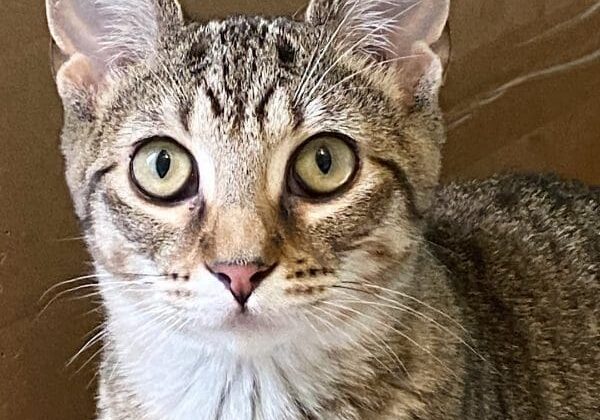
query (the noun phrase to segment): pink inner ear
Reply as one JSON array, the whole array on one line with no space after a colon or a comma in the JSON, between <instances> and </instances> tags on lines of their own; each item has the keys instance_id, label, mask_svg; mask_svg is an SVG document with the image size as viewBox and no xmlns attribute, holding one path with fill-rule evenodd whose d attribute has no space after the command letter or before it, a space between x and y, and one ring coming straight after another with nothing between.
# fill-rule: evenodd
<instances>
[{"instance_id":1,"label":"pink inner ear","mask_svg":"<svg viewBox=\"0 0 600 420\"><path fill-rule=\"evenodd\" d=\"M103 71L98 69L94 62L84 55L76 53L64 63L58 72L56 77L59 94L64 97L78 90L91 92L96 91L104 75Z\"/></svg>"},{"instance_id":2,"label":"pink inner ear","mask_svg":"<svg viewBox=\"0 0 600 420\"><path fill-rule=\"evenodd\" d=\"M442 63L440 59L430 48L425 42L418 42L413 45L411 54L412 58L406 61L400 61L398 65L402 88L407 94L406 100L407 104L411 104L416 94L426 94L437 93L442 83L443 73ZM419 88L427 89L428 92L418 92Z\"/></svg>"},{"instance_id":3,"label":"pink inner ear","mask_svg":"<svg viewBox=\"0 0 600 420\"><path fill-rule=\"evenodd\" d=\"M159 25L164 22L159 21L167 11L157 10L158 5L168 5L173 19L181 19L177 13L176 0L46 0L48 22L53 38L65 56L73 58L77 55L82 56L66 63L64 71L57 73L57 80L62 77L70 84L76 86L91 86L101 81L109 68L143 59L153 52L159 33ZM80 58L88 57L87 64Z\"/></svg>"},{"instance_id":4,"label":"pink inner ear","mask_svg":"<svg viewBox=\"0 0 600 420\"><path fill-rule=\"evenodd\" d=\"M429 45L433 44L441 37L448 18L449 10L449 0L413 0L410 9L406 15L402 16L399 23L403 29L402 31L413 41L422 41Z\"/></svg>"},{"instance_id":5,"label":"pink inner ear","mask_svg":"<svg viewBox=\"0 0 600 420\"><path fill-rule=\"evenodd\" d=\"M443 33L449 13L449 0L341 0L346 2L346 8L357 14L349 20L349 27L346 31L356 32L357 28L364 34L366 30L377 35L372 44L375 50L380 49L380 55L387 60L394 61L394 65L398 70L400 79L399 83L402 90L406 92L407 101L412 101L419 85L427 87L431 93L436 92L440 86L443 72L440 59L430 48L432 44L439 40Z\"/></svg>"},{"instance_id":6,"label":"pink inner ear","mask_svg":"<svg viewBox=\"0 0 600 420\"><path fill-rule=\"evenodd\" d=\"M315 24L331 23L331 27L335 29L339 51L360 51L374 56L375 60L390 62L389 65L398 69L400 89L406 93L407 98L413 98L419 85L428 87L433 94L439 87L443 73L440 58L429 48L442 37L449 13L449 0L312 0L307 12L307 20Z\"/></svg>"},{"instance_id":7,"label":"pink inner ear","mask_svg":"<svg viewBox=\"0 0 600 420\"><path fill-rule=\"evenodd\" d=\"M78 52L88 56L91 53L98 53L100 47L98 42L102 33L100 25L102 21L101 16L95 16L93 12L93 8L94 1L58 0L47 0L47 11L50 30L56 43L66 55L71 56Z\"/></svg>"},{"instance_id":8,"label":"pink inner ear","mask_svg":"<svg viewBox=\"0 0 600 420\"><path fill-rule=\"evenodd\" d=\"M420 41L430 46L441 37L449 14L449 0L379 0L371 1L367 0L363 3L368 6L357 7L358 13L364 14L356 17L364 28L374 30L381 28L378 33L383 42L387 46L386 50L395 57L400 57L414 54L414 44Z\"/></svg>"}]
</instances>

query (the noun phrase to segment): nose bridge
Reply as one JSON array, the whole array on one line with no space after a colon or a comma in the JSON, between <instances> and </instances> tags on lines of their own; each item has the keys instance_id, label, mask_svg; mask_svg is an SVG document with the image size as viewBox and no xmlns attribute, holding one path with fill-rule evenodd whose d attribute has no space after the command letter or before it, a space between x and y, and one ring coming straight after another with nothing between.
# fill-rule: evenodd
<instances>
[{"instance_id":1,"label":"nose bridge","mask_svg":"<svg viewBox=\"0 0 600 420\"><path fill-rule=\"evenodd\" d=\"M219 209L216 221L213 230L214 243L213 258L213 263L225 263L271 265L277 256L276 235L277 228L275 220L267 215L261 214L256 206L235 207L223 207Z\"/></svg>"},{"instance_id":2,"label":"nose bridge","mask_svg":"<svg viewBox=\"0 0 600 420\"><path fill-rule=\"evenodd\" d=\"M260 145L256 144L256 140L245 139L247 141L231 141L224 145L221 151L221 158L217 166L216 196L218 205L229 207L250 207L255 206L258 192L263 184L266 170L266 160L263 155L264 151Z\"/></svg>"},{"instance_id":3,"label":"nose bridge","mask_svg":"<svg viewBox=\"0 0 600 420\"><path fill-rule=\"evenodd\" d=\"M207 257L212 264L229 263L245 264L252 263L271 265L277 257L278 250L276 244L278 219L275 205L267 197L264 186L267 173L267 163L268 145L249 132L243 130L237 133L225 133L219 144L218 151L215 151L216 169L215 197L213 202L208 204L214 217L210 217L214 222L211 227L213 242L213 248Z\"/></svg>"}]
</instances>

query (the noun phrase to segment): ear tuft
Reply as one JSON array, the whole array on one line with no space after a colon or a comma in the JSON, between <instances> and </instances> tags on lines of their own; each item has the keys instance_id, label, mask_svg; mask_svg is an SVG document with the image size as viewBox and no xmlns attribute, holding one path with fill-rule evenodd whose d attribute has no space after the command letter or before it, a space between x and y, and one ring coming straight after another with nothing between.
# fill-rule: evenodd
<instances>
[{"instance_id":1,"label":"ear tuft","mask_svg":"<svg viewBox=\"0 0 600 420\"><path fill-rule=\"evenodd\" d=\"M99 84L109 70L145 59L156 49L162 31L173 21L182 22L181 10L175 0L46 0L46 9L49 28L53 39L59 51L53 53L54 63L64 62L57 74L57 83L66 82L77 85L83 81L87 84ZM64 66L74 66L68 70Z\"/></svg>"},{"instance_id":2,"label":"ear tuft","mask_svg":"<svg viewBox=\"0 0 600 420\"><path fill-rule=\"evenodd\" d=\"M412 94L421 82L434 88L440 85L442 74L442 63L446 57L440 58L432 49L433 44L446 45L443 35L449 13L449 0L313 0L307 9L306 16L307 21L316 25L332 25L332 33L336 38L336 43L341 51L353 50L363 52L380 61L391 62L400 70L403 87ZM440 78L436 81L422 79L431 77Z\"/></svg>"}]
</instances>

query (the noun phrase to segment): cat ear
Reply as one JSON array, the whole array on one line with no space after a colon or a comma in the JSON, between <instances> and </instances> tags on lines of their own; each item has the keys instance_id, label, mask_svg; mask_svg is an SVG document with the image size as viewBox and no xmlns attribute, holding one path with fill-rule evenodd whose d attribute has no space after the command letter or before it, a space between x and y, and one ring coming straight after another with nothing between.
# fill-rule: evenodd
<instances>
[{"instance_id":1,"label":"cat ear","mask_svg":"<svg viewBox=\"0 0 600 420\"><path fill-rule=\"evenodd\" d=\"M55 46L53 50L53 64L59 67L54 69L59 90L71 88L93 90L99 87L109 71L144 59L155 51L161 34L171 25L181 23L183 19L180 8L176 0L46 0L46 9L49 27Z\"/></svg>"},{"instance_id":2,"label":"cat ear","mask_svg":"<svg viewBox=\"0 0 600 420\"><path fill-rule=\"evenodd\" d=\"M449 0L312 0L306 12L306 20L316 25L332 24L332 34L344 52L350 48L364 52L377 60L393 63L400 71L402 87L413 94L424 93L415 91L424 87L436 93L441 83L443 74L443 65L447 59L449 40L444 32L449 14Z\"/></svg>"}]
</instances>

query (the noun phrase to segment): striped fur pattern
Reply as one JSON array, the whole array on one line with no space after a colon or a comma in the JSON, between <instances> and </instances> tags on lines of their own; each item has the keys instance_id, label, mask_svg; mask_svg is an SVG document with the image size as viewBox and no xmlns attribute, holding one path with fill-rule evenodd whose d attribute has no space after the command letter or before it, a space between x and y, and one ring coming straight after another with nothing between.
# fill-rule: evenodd
<instances>
[{"instance_id":1,"label":"striped fur pattern","mask_svg":"<svg viewBox=\"0 0 600 420\"><path fill-rule=\"evenodd\" d=\"M237 17L204 23L185 21L176 0L47 0L50 30L64 58L56 76L65 114L62 147L66 162L66 176L95 266L95 275L107 318L99 337L104 345L99 379L98 414L99 420L211 420L532 419L599 418L600 368L598 324L600 198L597 190L544 177L498 177L488 181L438 187L441 150L445 135L437 98L442 76L442 61L434 51L448 15L448 0L312 1L302 22L285 18ZM129 177L129 163L138 141L156 135L170 136L191 152L198 165L199 191L193 197L171 206L150 201L138 194ZM319 132L339 133L355 141L360 165L351 185L336 196L315 200L295 195L287 188L289 159L304 141ZM253 262L276 267L249 298L245 312L206 266L213 261Z\"/></svg>"}]
</instances>

